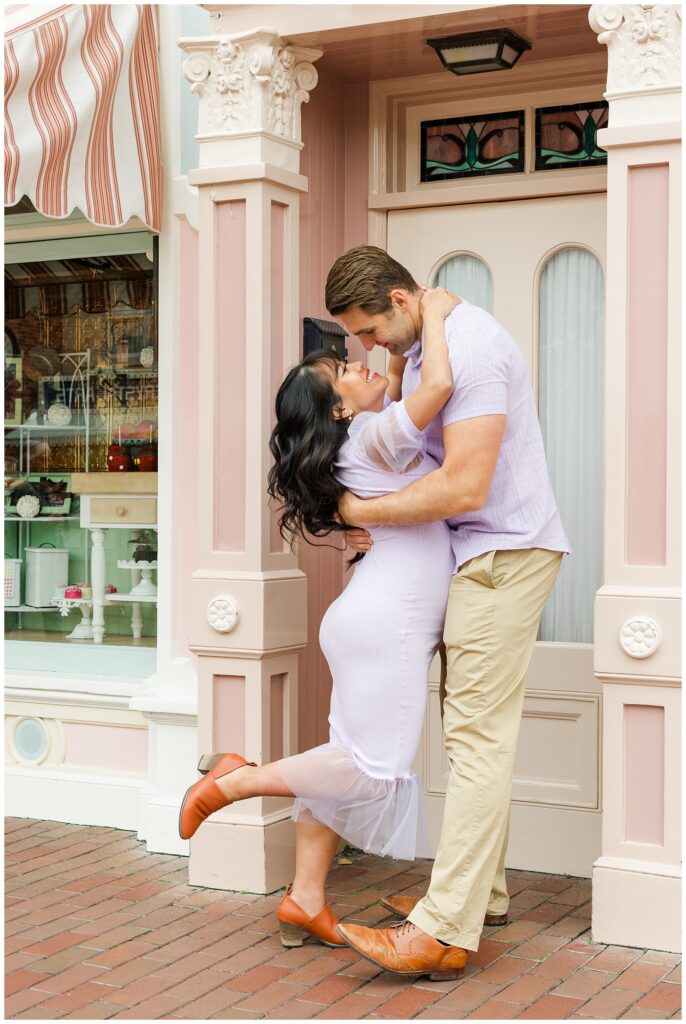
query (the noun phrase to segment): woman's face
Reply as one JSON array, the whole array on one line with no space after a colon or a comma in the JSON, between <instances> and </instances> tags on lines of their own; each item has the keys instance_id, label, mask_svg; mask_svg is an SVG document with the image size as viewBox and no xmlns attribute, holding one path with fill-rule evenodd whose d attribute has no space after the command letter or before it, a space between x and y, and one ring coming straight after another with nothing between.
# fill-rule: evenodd
<instances>
[{"instance_id":1,"label":"woman's face","mask_svg":"<svg viewBox=\"0 0 686 1024\"><path fill-rule=\"evenodd\" d=\"M333 381L335 389L340 396L342 409L346 410L346 415L351 412L355 414L367 411L381 411L383 407L384 396L389 383L388 378L368 369L360 362L346 363L340 362L336 369L336 375ZM332 375L335 369L331 367Z\"/></svg>"}]
</instances>

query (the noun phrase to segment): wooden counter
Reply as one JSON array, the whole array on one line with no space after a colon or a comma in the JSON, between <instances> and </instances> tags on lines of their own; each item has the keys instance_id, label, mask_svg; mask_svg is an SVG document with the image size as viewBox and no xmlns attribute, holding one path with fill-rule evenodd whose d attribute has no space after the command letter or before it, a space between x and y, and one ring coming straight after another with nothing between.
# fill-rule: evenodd
<instances>
[{"instance_id":1,"label":"wooden counter","mask_svg":"<svg viewBox=\"0 0 686 1024\"><path fill-rule=\"evenodd\" d=\"M158 477L157 472L103 472L73 473L71 477L71 491L76 494L90 495L105 494L156 494Z\"/></svg>"}]
</instances>

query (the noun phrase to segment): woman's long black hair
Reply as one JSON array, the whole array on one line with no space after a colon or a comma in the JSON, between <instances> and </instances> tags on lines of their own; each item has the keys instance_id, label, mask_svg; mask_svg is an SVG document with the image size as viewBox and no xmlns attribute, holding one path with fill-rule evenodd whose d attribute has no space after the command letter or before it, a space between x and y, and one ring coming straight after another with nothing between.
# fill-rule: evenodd
<instances>
[{"instance_id":1,"label":"woman's long black hair","mask_svg":"<svg viewBox=\"0 0 686 1024\"><path fill-rule=\"evenodd\" d=\"M308 540L307 535L324 536L351 528L338 519L338 501L345 489L334 476L334 467L340 449L347 437L348 422L334 418L334 410L342 403L328 374L317 371L325 363L334 369L334 380L341 360L332 350L321 350L309 354L289 372L279 389L275 400L276 422L268 445L275 461L268 475L268 494L280 504L279 527L282 537L291 542L298 533Z\"/></svg>"}]
</instances>

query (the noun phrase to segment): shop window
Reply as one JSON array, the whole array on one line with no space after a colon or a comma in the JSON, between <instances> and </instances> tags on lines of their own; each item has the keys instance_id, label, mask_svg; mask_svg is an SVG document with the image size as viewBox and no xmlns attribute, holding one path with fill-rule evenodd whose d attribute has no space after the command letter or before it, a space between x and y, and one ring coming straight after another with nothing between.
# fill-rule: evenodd
<instances>
[{"instance_id":1,"label":"shop window","mask_svg":"<svg viewBox=\"0 0 686 1024\"><path fill-rule=\"evenodd\" d=\"M127 235L102 236L104 240L64 239L60 259L58 242L10 245L5 271L5 626L8 667L120 674L124 663L132 674L138 674L130 657L112 658L112 647L141 650L141 675L152 671L156 636L156 527L158 384L155 268L152 237L141 233L137 251L126 251ZM90 244L93 255L66 255Z\"/></svg>"},{"instance_id":2,"label":"shop window","mask_svg":"<svg viewBox=\"0 0 686 1024\"><path fill-rule=\"evenodd\" d=\"M564 560L556 585L543 613L539 638L546 641L592 643L594 598L602 579L602 496L603 480L602 447L599 443L603 431L604 284L601 265L593 252L577 247L567 247L555 253L544 266L539 283L539 414L550 476L562 520L575 555Z\"/></svg>"},{"instance_id":3,"label":"shop window","mask_svg":"<svg viewBox=\"0 0 686 1024\"><path fill-rule=\"evenodd\" d=\"M442 287L457 294L471 303L485 309L488 313L493 313L493 286L491 270L480 258L468 253L455 254L441 264L432 283L434 287Z\"/></svg>"},{"instance_id":4,"label":"shop window","mask_svg":"<svg viewBox=\"0 0 686 1024\"><path fill-rule=\"evenodd\" d=\"M601 165L607 163L607 153L597 145L597 130L608 127L608 105L606 101L601 100L588 104L577 104L535 109L536 171L560 168Z\"/></svg>"},{"instance_id":5,"label":"shop window","mask_svg":"<svg viewBox=\"0 0 686 1024\"><path fill-rule=\"evenodd\" d=\"M524 172L524 110L510 112L477 115L468 117L454 117L421 122L420 167L420 180L424 182L518 172Z\"/></svg>"}]
</instances>

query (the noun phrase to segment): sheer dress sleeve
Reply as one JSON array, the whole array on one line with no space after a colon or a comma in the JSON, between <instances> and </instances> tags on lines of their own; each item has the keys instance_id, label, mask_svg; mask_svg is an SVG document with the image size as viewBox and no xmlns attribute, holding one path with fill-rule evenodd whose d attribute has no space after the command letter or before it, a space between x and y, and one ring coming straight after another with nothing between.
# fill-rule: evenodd
<instances>
[{"instance_id":1,"label":"sheer dress sleeve","mask_svg":"<svg viewBox=\"0 0 686 1024\"><path fill-rule=\"evenodd\" d=\"M353 434L353 441L369 462L379 469L395 472L404 472L415 466L420 461L425 448L425 434L415 426L406 410L404 401L390 403L381 413L360 414L354 424L359 424Z\"/></svg>"}]
</instances>

